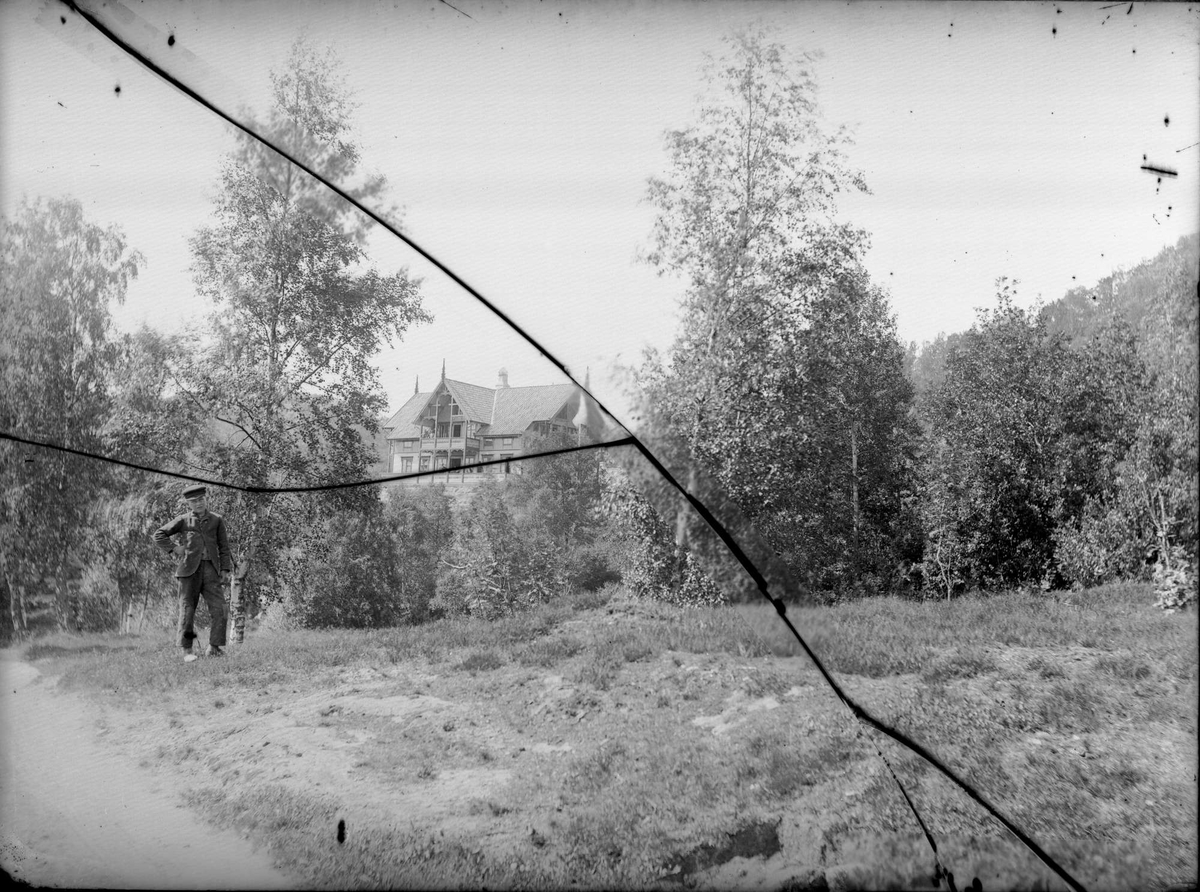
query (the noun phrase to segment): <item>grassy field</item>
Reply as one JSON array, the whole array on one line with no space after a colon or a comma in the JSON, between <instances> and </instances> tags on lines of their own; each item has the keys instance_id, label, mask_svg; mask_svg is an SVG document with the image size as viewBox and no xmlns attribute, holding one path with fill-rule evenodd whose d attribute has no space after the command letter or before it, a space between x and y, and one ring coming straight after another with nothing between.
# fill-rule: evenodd
<instances>
[{"instance_id":1,"label":"grassy field","mask_svg":"<svg viewBox=\"0 0 1200 892\"><path fill-rule=\"evenodd\" d=\"M1066 889L998 824L935 771L876 732L860 732L768 605L684 611L634 600L613 588L497 622L447 620L420 627L359 632L258 632L224 659L182 664L168 636L49 636L26 646L25 655L63 687L102 702L112 738L149 769L183 774L188 801L218 825L232 826L269 847L280 863L311 887L619 888L932 888L934 857L875 748L881 748L920 810L960 886L977 875L986 889ZM1115 585L1067 595L1012 593L935 604L879 599L827 608L793 608L788 615L850 694L878 717L930 748L1020 825L1089 889L1159 888L1196 879L1197 615L1163 615L1145 586Z\"/></svg>"}]
</instances>

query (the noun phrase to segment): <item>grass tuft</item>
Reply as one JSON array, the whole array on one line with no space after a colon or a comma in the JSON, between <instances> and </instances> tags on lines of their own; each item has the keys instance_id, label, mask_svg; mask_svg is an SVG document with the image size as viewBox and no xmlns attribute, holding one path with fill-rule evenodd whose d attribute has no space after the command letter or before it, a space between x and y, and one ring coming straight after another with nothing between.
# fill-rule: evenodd
<instances>
[{"instance_id":1,"label":"grass tuft","mask_svg":"<svg viewBox=\"0 0 1200 892\"><path fill-rule=\"evenodd\" d=\"M480 671L493 671L502 667L505 663L496 653L490 650L472 653L455 668L475 674Z\"/></svg>"},{"instance_id":2,"label":"grass tuft","mask_svg":"<svg viewBox=\"0 0 1200 892\"><path fill-rule=\"evenodd\" d=\"M514 654L514 658L521 666L549 668L569 659L583 650L584 644L575 636L567 634L548 637L533 642L517 650Z\"/></svg>"},{"instance_id":3,"label":"grass tuft","mask_svg":"<svg viewBox=\"0 0 1200 892\"><path fill-rule=\"evenodd\" d=\"M969 648L964 650L958 650L947 656L941 656L920 674L922 679L928 683L944 682L953 679L972 678L993 672L998 668L993 657L975 648Z\"/></svg>"}]
</instances>

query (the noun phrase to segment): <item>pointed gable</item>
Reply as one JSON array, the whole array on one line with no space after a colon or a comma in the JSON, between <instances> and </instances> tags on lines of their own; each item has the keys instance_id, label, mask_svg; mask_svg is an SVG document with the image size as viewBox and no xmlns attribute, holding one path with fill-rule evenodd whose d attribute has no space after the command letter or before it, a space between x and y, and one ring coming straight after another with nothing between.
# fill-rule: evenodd
<instances>
[{"instance_id":1,"label":"pointed gable","mask_svg":"<svg viewBox=\"0 0 1200 892\"><path fill-rule=\"evenodd\" d=\"M489 436L518 436L526 432L535 422L553 420L556 416L569 425L578 405L578 389L572 384L490 388L450 379L443 379L432 391L414 394L384 425L389 440L418 439L422 434L421 421L431 401L444 391L449 393L465 418L480 425L479 434Z\"/></svg>"},{"instance_id":2,"label":"pointed gable","mask_svg":"<svg viewBox=\"0 0 1200 892\"><path fill-rule=\"evenodd\" d=\"M491 420L494 390L493 389L449 379L445 379L445 385L455 400L461 412L467 419L486 424Z\"/></svg>"}]
</instances>

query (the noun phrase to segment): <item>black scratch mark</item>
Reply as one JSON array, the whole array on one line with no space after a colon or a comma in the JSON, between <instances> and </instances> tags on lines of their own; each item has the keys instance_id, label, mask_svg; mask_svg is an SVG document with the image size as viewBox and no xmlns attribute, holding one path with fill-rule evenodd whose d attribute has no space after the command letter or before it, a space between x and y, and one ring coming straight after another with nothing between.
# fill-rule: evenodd
<instances>
[{"instance_id":1,"label":"black scratch mark","mask_svg":"<svg viewBox=\"0 0 1200 892\"><path fill-rule=\"evenodd\" d=\"M169 35L167 40L168 46L174 46L175 42L175 38L174 34Z\"/></svg>"},{"instance_id":2,"label":"black scratch mark","mask_svg":"<svg viewBox=\"0 0 1200 892\"><path fill-rule=\"evenodd\" d=\"M455 11L468 18L473 20L473 17L447 2L447 0L440 0L438 1L449 7Z\"/></svg>"},{"instance_id":3,"label":"black scratch mark","mask_svg":"<svg viewBox=\"0 0 1200 892\"><path fill-rule=\"evenodd\" d=\"M346 836L346 828L344 819L338 821L337 830L337 840L339 844L344 844Z\"/></svg>"},{"instance_id":4,"label":"black scratch mark","mask_svg":"<svg viewBox=\"0 0 1200 892\"><path fill-rule=\"evenodd\" d=\"M1184 147L1176 150L1176 153L1182 152L1200 145L1200 141Z\"/></svg>"},{"instance_id":5,"label":"black scratch mark","mask_svg":"<svg viewBox=\"0 0 1200 892\"><path fill-rule=\"evenodd\" d=\"M1174 178L1178 176L1178 171L1168 168L1162 168L1148 164L1143 164L1140 169L1163 176Z\"/></svg>"},{"instance_id":6,"label":"black scratch mark","mask_svg":"<svg viewBox=\"0 0 1200 892\"><path fill-rule=\"evenodd\" d=\"M60 101L58 101L57 104L61 107L66 108L66 106Z\"/></svg>"}]
</instances>

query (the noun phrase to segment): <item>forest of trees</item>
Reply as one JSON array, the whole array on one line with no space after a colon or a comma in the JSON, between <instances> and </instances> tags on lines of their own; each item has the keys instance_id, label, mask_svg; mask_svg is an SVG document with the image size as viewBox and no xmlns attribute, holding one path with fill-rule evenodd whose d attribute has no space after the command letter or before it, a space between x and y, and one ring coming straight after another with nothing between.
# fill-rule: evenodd
<instances>
[{"instance_id":1,"label":"forest of trees","mask_svg":"<svg viewBox=\"0 0 1200 892\"><path fill-rule=\"evenodd\" d=\"M1154 579L1161 607L1178 608L1195 599L1198 522L1198 276L1200 235L1045 306L1023 307L1017 282L1002 278L972 327L920 346L900 343L888 296L863 266L869 235L838 216L838 195L868 187L849 161L850 136L822 123L813 63L754 31L736 34L706 67L704 102L693 124L667 133L668 169L648 182L655 218L645 262L681 280L681 327L667 352L648 355L633 377L639 436L696 492L727 506L763 556L785 568L797 595L827 601L884 594L947 599L971 590L1089 586L1116 579ZM190 241L196 290L213 308L197 331L115 330L111 313L145 262L117 228L91 221L71 197L26 201L0 225L0 431L166 470L265 488L362 480L376 459L370 442L388 402L371 359L427 319L418 285L405 271L379 272L367 262L363 216L248 136L241 137L222 167L211 220ZM441 487L358 487L315 494L220 492L213 501L235 532L234 638L257 611L299 626L383 627L451 614L499 615L572 589L622 581L637 593L682 604L737 600L745 589L720 571L701 523L638 463L614 451L596 450L522 462L524 473L456 499ZM58 629L131 629L171 614L172 581L149 533L176 513L180 481L58 451L0 439L0 586L9 608L8 634L24 634L47 616ZM274 105L258 125L360 199L384 200L387 183L364 174L350 116L354 103L334 57L298 40L285 69L273 76Z\"/></svg>"}]
</instances>

